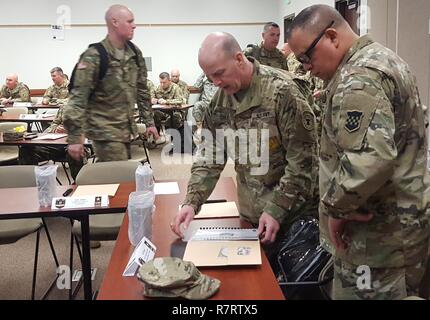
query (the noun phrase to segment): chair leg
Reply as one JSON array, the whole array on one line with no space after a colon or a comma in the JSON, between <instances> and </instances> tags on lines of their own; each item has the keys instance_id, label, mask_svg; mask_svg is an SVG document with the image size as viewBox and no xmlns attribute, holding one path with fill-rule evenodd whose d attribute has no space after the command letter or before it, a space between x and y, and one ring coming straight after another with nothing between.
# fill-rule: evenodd
<instances>
[{"instance_id":1,"label":"chair leg","mask_svg":"<svg viewBox=\"0 0 430 320\"><path fill-rule=\"evenodd\" d=\"M32 288L31 299L34 300L35 298L36 281L37 277L37 273L38 257L39 249L40 231L41 230L40 227L37 231L36 240L36 244L34 262L33 277L32 284Z\"/></svg>"},{"instance_id":2,"label":"chair leg","mask_svg":"<svg viewBox=\"0 0 430 320\"><path fill-rule=\"evenodd\" d=\"M151 165L147 149L145 141L143 142L143 146L145 153L146 159L146 163L147 161L149 165L152 169Z\"/></svg>"},{"instance_id":3,"label":"chair leg","mask_svg":"<svg viewBox=\"0 0 430 320\"><path fill-rule=\"evenodd\" d=\"M62 184L58 177L56 177L56 181L60 184L58 185L62 185Z\"/></svg>"}]
</instances>

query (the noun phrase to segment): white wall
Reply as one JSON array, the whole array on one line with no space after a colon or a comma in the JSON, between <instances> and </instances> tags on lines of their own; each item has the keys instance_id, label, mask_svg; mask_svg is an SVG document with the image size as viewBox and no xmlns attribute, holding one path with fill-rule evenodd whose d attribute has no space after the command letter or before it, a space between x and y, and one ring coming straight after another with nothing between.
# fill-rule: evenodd
<instances>
[{"instance_id":1,"label":"white wall","mask_svg":"<svg viewBox=\"0 0 430 320\"><path fill-rule=\"evenodd\" d=\"M182 79L192 85L201 71L197 62L197 52L203 38L211 31L226 31L232 33L243 47L250 43L259 43L263 24L268 21L276 21L279 16L279 0L219 0L215 1L197 0L125 0L121 2L133 10L137 25L134 41L141 49L145 56L152 56L153 71L149 75L150 79L158 83L158 74L163 71L168 71L177 66L181 71ZM100 0L91 1L77 0L72 1L62 0L41 0L37 1L22 0L18 1L0 1L0 10L2 17L0 24L0 35L3 51L0 61L0 84L8 73L15 72L19 74L20 80L28 84L30 88L44 88L51 84L49 70L55 66L61 66L69 75L79 56L88 44L102 40L107 32L104 23L104 14L107 8L118 1ZM52 40L49 25L62 22L72 25L65 32L65 41Z\"/></svg>"},{"instance_id":2,"label":"white wall","mask_svg":"<svg viewBox=\"0 0 430 320\"><path fill-rule=\"evenodd\" d=\"M319 4L324 4L329 5L334 7L335 0L324 0L320 1L312 0L280 0L280 6L279 24L281 27L281 38L280 43L283 42L283 22L285 17L293 13L297 16L303 9L312 5Z\"/></svg>"}]
</instances>

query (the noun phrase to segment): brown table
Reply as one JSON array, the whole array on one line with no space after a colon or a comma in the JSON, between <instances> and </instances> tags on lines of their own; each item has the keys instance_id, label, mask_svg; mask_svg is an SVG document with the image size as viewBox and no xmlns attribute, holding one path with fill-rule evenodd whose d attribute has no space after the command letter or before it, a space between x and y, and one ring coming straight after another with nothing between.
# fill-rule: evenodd
<instances>
[{"instance_id":1,"label":"brown table","mask_svg":"<svg viewBox=\"0 0 430 320\"><path fill-rule=\"evenodd\" d=\"M48 146L66 146L68 145L67 141L67 137L65 137L53 140L51 139L43 140L25 139L9 141L4 141L3 138L3 134L4 133L0 132L0 145L9 145L24 146L22 145L29 146L41 146L39 145ZM85 139L85 141L84 146L89 146L93 145L87 140L89 139Z\"/></svg>"},{"instance_id":2,"label":"brown table","mask_svg":"<svg viewBox=\"0 0 430 320\"><path fill-rule=\"evenodd\" d=\"M276 300L285 299L264 253L262 250L262 265L255 266L215 267L199 268L203 273L221 280L220 290L211 298L216 300L233 299L269 299ZM134 277L123 277L122 274L134 249L128 239L128 217L125 215L109 264L99 291L97 299L102 300L122 299L131 300L147 299L143 296L143 285ZM178 181L180 194L172 195L156 195L156 210L153 220L153 234L152 241L157 247L156 257L169 256L182 256L185 245L170 229L169 225L178 209L178 205L182 202L185 196L187 187L187 180ZM237 201L236 188L232 178L221 178L216 187L210 199L225 199L229 201ZM237 218L205 220L200 223L209 224L249 227L248 223Z\"/></svg>"},{"instance_id":3,"label":"brown table","mask_svg":"<svg viewBox=\"0 0 430 320\"><path fill-rule=\"evenodd\" d=\"M81 221L82 243L82 266L84 289L84 298L88 300L92 299L91 276L91 262L89 232L89 214L120 213L126 211L129 193L135 191L135 183L121 183L117 191L115 197L109 198L109 207L98 208L53 210L49 207L40 207L38 202L37 187L25 188L0 188L0 220L5 219L12 219L58 217L63 217L75 219ZM56 190L56 196L62 196L65 190L71 187L75 190L76 186L58 186Z\"/></svg>"}]
</instances>

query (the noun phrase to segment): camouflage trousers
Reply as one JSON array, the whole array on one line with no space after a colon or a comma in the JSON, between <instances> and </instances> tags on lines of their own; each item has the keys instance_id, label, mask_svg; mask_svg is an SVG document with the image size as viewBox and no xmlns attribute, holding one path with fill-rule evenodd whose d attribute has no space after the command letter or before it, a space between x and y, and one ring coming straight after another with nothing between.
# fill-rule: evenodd
<instances>
[{"instance_id":1,"label":"camouflage trousers","mask_svg":"<svg viewBox=\"0 0 430 320\"><path fill-rule=\"evenodd\" d=\"M183 125L185 118L185 112L179 111L174 111L173 114L173 120L170 119L170 115L164 112L155 109L154 114L154 120L156 128L160 131L161 125L164 124L166 128L169 128L178 129L183 126Z\"/></svg>"},{"instance_id":2,"label":"camouflage trousers","mask_svg":"<svg viewBox=\"0 0 430 320\"><path fill-rule=\"evenodd\" d=\"M350 264L335 257L334 265L333 300L398 300L406 298L408 296L419 296L419 290L425 272L427 261L427 257L422 261L412 266L408 266L401 268L370 268L366 266L359 266Z\"/></svg>"},{"instance_id":3,"label":"camouflage trousers","mask_svg":"<svg viewBox=\"0 0 430 320\"><path fill-rule=\"evenodd\" d=\"M95 153L98 162L103 162L116 161L127 160L131 158L131 154L130 143L119 142L115 141L101 141L95 140L93 143Z\"/></svg>"},{"instance_id":4,"label":"camouflage trousers","mask_svg":"<svg viewBox=\"0 0 430 320\"><path fill-rule=\"evenodd\" d=\"M67 152L66 147L58 146L21 146L19 149L19 163L22 165L36 165L40 162L51 160L59 162L63 162L66 161L69 165L70 170L73 180L75 180L78 173L82 167L88 160L85 158L79 161L72 159Z\"/></svg>"},{"instance_id":5,"label":"camouflage trousers","mask_svg":"<svg viewBox=\"0 0 430 320\"><path fill-rule=\"evenodd\" d=\"M197 125L201 125L201 124L203 121L205 109L208 106L204 105L201 101L197 101L199 102L196 102L192 109L192 113L193 117L195 120Z\"/></svg>"}]
</instances>

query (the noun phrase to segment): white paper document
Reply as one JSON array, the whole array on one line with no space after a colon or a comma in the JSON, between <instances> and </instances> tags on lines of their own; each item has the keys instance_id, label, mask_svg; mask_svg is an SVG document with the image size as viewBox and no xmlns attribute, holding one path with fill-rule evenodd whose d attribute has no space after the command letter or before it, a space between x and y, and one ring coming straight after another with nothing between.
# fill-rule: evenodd
<instances>
[{"instance_id":1,"label":"white paper document","mask_svg":"<svg viewBox=\"0 0 430 320\"><path fill-rule=\"evenodd\" d=\"M155 195L172 194L178 194L180 193L178 183L176 182L168 182L166 183L155 183L154 190Z\"/></svg>"},{"instance_id":2,"label":"white paper document","mask_svg":"<svg viewBox=\"0 0 430 320\"><path fill-rule=\"evenodd\" d=\"M99 185L79 185L76 189L72 195L72 197L79 197L93 195L98 195L115 196L115 194L119 186L119 184L103 184Z\"/></svg>"},{"instance_id":3,"label":"white paper document","mask_svg":"<svg viewBox=\"0 0 430 320\"><path fill-rule=\"evenodd\" d=\"M27 108L32 106L32 103L30 102L14 102L13 105L15 107L27 107Z\"/></svg>"},{"instance_id":4,"label":"white paper document","mask_svg":"<svg viewBox=\"0 0 430 320\"><path fill-rule=\"evenodd\" d=\"M105 195L101 196L93 196L71 197L59 197L53 198L51 206L51 210L71 209L84 208L88 208L107 207L109 204L109 200L108 196Z\"/></svg>"},{"instance_id":5,"label":"white paper document","mask_svg":"<svg viewBox=\"0 0 430 320\"><path fill-rule=\"evenodd\" d=\"M202 241L215 240L219 241L224 240L259 240L258 236L257 229L245 229L237 227L220 227L200 227L197 231L191 238L190 240L197 241Z\"/></svg>"},{"instance_id":6,"label":"white paper document","mask_svg":"<svg viewBox=\"0 0 430 320\"><path fill-rule=\"evenodd\" d=\"M49 133L47 134L41 135L36 138L32 139L35 140L54 140L59 139L65 137L67 137L67 134L53 133Z\"/></svg>"},{"instance_id":7,"label":"white paper document","mask_svg":"<svg viewBox=\"0 0 430 320\"><path fill-rule=\"evenodd\" d=\"M50 114L20 114L19 117L19 119L32 120L38 120L46 118L54 117L54 115Z\"/></svg>"},{"instance_id":8,"label":"white paper document","mask_svg":"<svg viewBox=\"0 0 430 320\"><path fill-rule=\"evenodd\" d=\"M239 212L236 205L235 201L230 201L231 202L208 203L203 204L199 213L195 215L194 219L204 218L239 217Z\"/></svg>"},{"instance_id":9,"label":"white paper document","mask_svg":"<svg viewBox=\"0 0 430 320\"><path fill-rule=\"evenodd\" d=\"M145 263L153 259L155 255L156 249L155 245L151 241L144 236L136 247L123 273L123 276L135 276L136 273L139 267Z\"/></svg>"}]
</instances>

